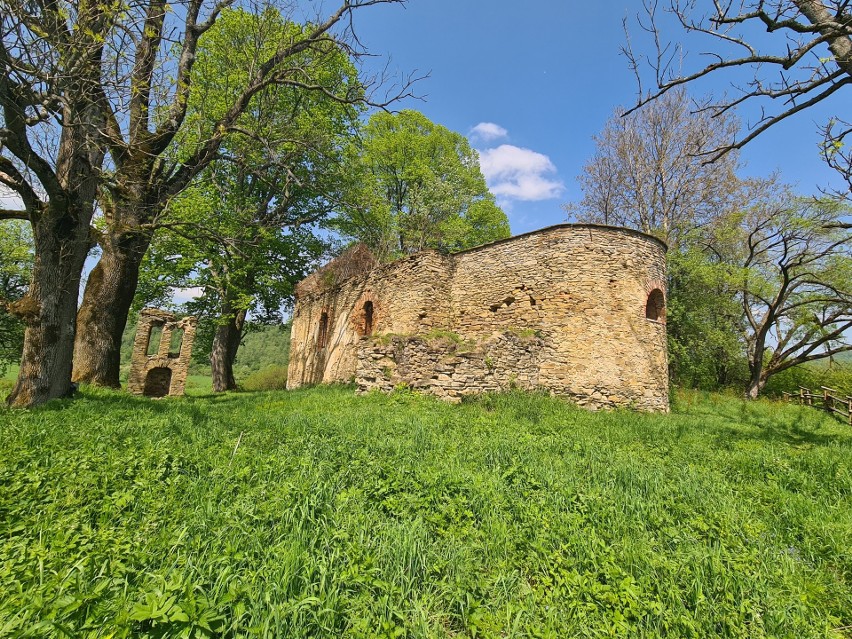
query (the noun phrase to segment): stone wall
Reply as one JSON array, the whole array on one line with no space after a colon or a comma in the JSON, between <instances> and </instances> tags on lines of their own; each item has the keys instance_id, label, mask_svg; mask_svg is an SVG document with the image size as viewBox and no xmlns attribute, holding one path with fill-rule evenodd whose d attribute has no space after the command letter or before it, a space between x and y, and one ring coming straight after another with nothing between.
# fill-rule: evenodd
<instances>
[{"instance_id":1,"label":"stone wall","mask_svg":"<svg viewBox=\"0 0 852 639\"><path fill-rule=\"evenodd\" d=\"M299 285L296 290L297 302L294 310L288 371L288 388L326 382L348 382L354 379L357 362L359 339L365 335L365 305L369 302L372 306L371 334L416 334L447 325L450 315L449 297L451 258L432 251L426 251L392 263L373 267L358 275L341 281L336 274L334 261L322 270L324 286L311 279L310 289ZM327 338L320 344L320 331L324 323Z\"/></svg>"},{"instance_id":2,"label":"stone wall","mask_svg":"<svg viewBox=\"0 0 852 639\"><path fill-rule=\"evenodd\" d=\"M334 271L334 262L307 281L312 285L297 291L288 388L310 383L357 380L360 388L390 388L401 382L448 397L505 387L508 379L518 386L543 388L591 407L631 406L646 410L668 410L668 383L664 308L665 290L665 246L654 238L632 230L594 225L559 225L451 255L427 251L387 265L373 266L342 280L327 274ZM476 346L465 354L450 354L419 339L439 329ZM538 337L521 353L509 336L531 332ZM645 310L650 296L664 303L652 305L656 319L650 319ZM324 313L328 324L328 343L319 342ZM368 301L372 310L371 326L366 326L365 305ZM385 338L373 340L364 339L366 332ZM315 285L324 278L326 287Z\"/></svg>"},{"instance_id":3,"label":"stone wall","mask_svg":"<svg viewBox=\"0 0 852 639\"><path fill-rule=\"evenodd\" d=\"M451 401L458 401L464 395L508 390L512 388L533 389L539 387L537 374L541 352L541 340L537 336L507 332L484 340L465 342L453 335L437 332L423 336L397 336L370 338L362 338L359 349L355 380L360 392L373 390L390 391L402 385Z\"/></svg>"},{"instance_id":4,"label":"stone wall","mask_svg":"<svg viewBox=\"0 0 852 639\"><path fill-rule=\"evenodd\" d=\"M188 317L178 320L173 314L157 309L146 308L140 312L131 360L131 368L128 381L128 389L131 393L153 397L180 396L184 394L195 334L197 326L197 317ZM159 327L163 330L155 353L148 354L152 333L155 327ZM178 331L182 332L179 349L176 353L170 351L173 335Z\"/></svg>"}]
</instances>

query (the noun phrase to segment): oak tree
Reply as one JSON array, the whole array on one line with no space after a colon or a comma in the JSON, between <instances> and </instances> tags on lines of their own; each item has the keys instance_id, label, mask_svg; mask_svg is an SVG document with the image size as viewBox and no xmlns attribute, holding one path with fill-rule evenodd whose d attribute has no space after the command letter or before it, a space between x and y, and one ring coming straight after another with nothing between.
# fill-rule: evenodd
<instances>
[{"instance_id":1,"label":"oak tree","mask_svg":"<svg viewBox=\"0 0 852 639\"><path fill-rule=\"evenodd\" d=\"M1 0L0 5L0 67L0 184L18 195L24 210L0 209L0 219L25 219L31 226L35 257L30 284L24 296L5 307L26 325L18 380L6 402L23 408L66 395L70 390L76 312L82 268L91 244L90 229L104 156L100 140L104 124L99 103L102 93L102 69L108 58L108 42L125 10L118 4L54 2L21 2L17 0Z\"/></svg>"}]
</instances>

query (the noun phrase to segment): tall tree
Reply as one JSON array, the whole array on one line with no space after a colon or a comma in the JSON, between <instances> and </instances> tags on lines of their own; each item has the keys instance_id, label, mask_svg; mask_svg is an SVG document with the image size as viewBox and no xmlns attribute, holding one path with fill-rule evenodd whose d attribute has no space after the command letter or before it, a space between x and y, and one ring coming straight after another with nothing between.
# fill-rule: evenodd
<instances>
[{"instance_id":1,"label":"tall tree","mask_svg":"<svg viewBox=\"0 0 852 639\"><path fill-rule=\"evenodd\" d=\"M643 0L644 18L639 19L640 26L654 35L655 51L649 56L640 55L628 45L624 50L640 82L640 97L637 108L675 89L709 76L730 76L732 91L706 106L707 113L717 116L745 103L756 104L760 114L742 137L732 137L716 147L710 157L719 157L731 149L738 149L780 122L820 103L841 99L852 83L852 9L848 0L742 0L706 3L706 9L693 0L671 0L666 9L703 54L710 50L711 61L690 68L687 44L670 42L671 28L661 28L657 0ZM852 137L852 128L844 111L822 127L823 151L827 160L846 180L852 190L852 158L843 144ZM641 80L646 65L653 71L656 89L645 94Z\"/></svg>"},{"instance_id":2,"label":"tall tree","mask_svg":"<svg viewBox=\"0 0 852 639\"><path fill-rule=\"evenodd\" d=\"M76 313L82 268L91 243L89 228L93 214L103 157L98 138L104 125L98 107L107 35L111 34L124 9L117 4L49 2L24 3L13 0L0 1L0 67L0 183L18 195L25 211L0 209L0 219L25 219L31 224L35 255L31 281L25 296L5 308L26 324L19 377L7 401L12 406L31 406L69 393Z\"/></svg>"},{"instance_id":3,"label":"tall tree","mask_svg":"<svg viewBox=\"0 0 852 639\"><path fill-rule=\"evenodd\" d=\"M607 122L602 132L595 137L596 150L578 179L583 196L581 201L566 207L576 218L585 221L631 227L660 237L675 247L685 234L710 220L732 204L733 198L732 185L736 184L737 158L731 153L714 163L706 163L706 154L727 141L736 131L737 121L727 113L715 118L694 108L694 103L683 88L667 93L641 110L627 115L620 109Z\"/></svg>"},{"instance_id":4,"label":"tall tree","mask_svg":"<svg viewBox=\"0 0 852 639\"><path fill-rule=\"evenodd\" d=\"M201 19L202 0L190 0L184 11L174 12L164 0L148 0L137 15L130 12L125 24L126 38L116 48L116 63L103 71L109 75L99 104L104 122L103 134L114 165L101 196L103 218L98 239L102 256L90 275L77 318L78 334L74 350L74 380L109 386L118 386L121 337L138 282L139 266L171 198L185 189L217 156L225 139L242 131L241 120L259 93L276 84L311 92L318 92L344 103L368 103L384 105L406 92L373 102L365 90L365 82L350 82L348 77L318 75L326 58L337 56L341 49L354 56L360 55L350 31L352 13L361 8L401 0L345 0L329 17L297 29L282 29L282 12L267 9L243 21L249 32L240 34L232 50L232 63L248 70L237 83L235 74L224 75L216 94L222 101L204 105L217 115L213 118L187 118L195 84L199 44L232 0L221 0ZM164 76L175 76L174 88L159 84ZM235 20L246 14L234 12Z\"/></svg>"},{"instance_id":5,"label":"tall tree","mask_svg":"<svg viewBox=\"0 0 852 639\"><path fill-rule=\"evenodd\" d=\"M736 292L741 308L742 320L737 323L746 346L749 375L746 393L749 398L756 398L771 376L794 366L852 350L848 333L852 325L852 234L836 224L848 210L836 202L804 200L785 193L773 200L765 199L721 219L708 231L707 245L728 269L729 284Z\"/></svg>"},{"instance_id":6,"label":"tall tree","mask_svg":"<svg viewBox=\"0 0 852 639\"><path fill-rule=\"evenodd\" d=\"M390 259L427 248L458 250L510 236L508 220L489 192L479 166L477 154L465 137L433 123L419 112L406 110L396 114L381 112L374 114L366 125L362 139L350 149L353 171L362 187L357 201L335 220L333 226L345 236L365 242L380 259Z\"/></svg>"},{"instance_id":7,"label":"tall tree","mask_svg":"<svg viewBox=\"0 0 852 639\"><path fill-rule=\"evenodd\" d=\"M280 308L292 297L293 287L317 261L326 244L315 235L311 227L339 204L350 182L343 160L343 150L357 130L361 108L320 91L306 92L298 87L276 84L259 93L240 120L240 134L224 140L218 156L184 192L171 201L169 215L161 222L164 233L154 245L155 258L147 263L160 267L146 274L145 281L153 279L200 290L202 295L187 305L189 310L202 318L202 338L206 324L212 325L211 364L214 391L236 388L232 367L250 314L258 321L280 321ZM229 102L229 87L242 85L246 70L233 64L235 52L247 46L245 39L253 34L251 15L235 12L224 16L199 49L195 85L187 118L199 121L202 129L216 118L217 106ZM328 84L357 86L357 72L346 52L338 48L337 54L303 62L311 75ZM280 21L276 29L300 32L300 27Z\"/></svg>"}]
</instances>

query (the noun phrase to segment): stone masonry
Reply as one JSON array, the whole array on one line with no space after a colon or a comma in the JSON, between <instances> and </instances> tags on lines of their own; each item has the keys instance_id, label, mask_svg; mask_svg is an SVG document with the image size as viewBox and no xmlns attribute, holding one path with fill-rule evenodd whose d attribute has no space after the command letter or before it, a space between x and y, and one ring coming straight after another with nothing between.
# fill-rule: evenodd
<instances>
[{"instance_id":1,"label":"stone masonry","mask_svg":"<svg viewBox=\"0 0 852 639\"><path fill-rule=\"evenodd\" d=\"M514 388L543 389L591 408L626 407L657 411L668 411L668 383L665 322L665 245L655 238L633 230L589 224L562 224L450 255L426 251L380 266L363 247L356 247L305 279L297 286L287 387L334 382L356 382L360 391L405 385L454 401L466 394Z\"/></svg>"},{"instance_id":2,"label":"stone masonry","mask_svg":"<svg viewBox=\"0 0 852 639\"><path fill-rule=\"evenodd\" d=\"M184 394L186 381L197 324L197 317L188 317L178 320L175 315L162 310L147 308L141 311L132 353L130 374L128 381L128 388L131 393L153 397L180 396ZM158 326L161 330L159 342L153 349L151 343L152 333ZM174 341L178 341L176 352L170 350Z\"/></svg>"}]
</instances>

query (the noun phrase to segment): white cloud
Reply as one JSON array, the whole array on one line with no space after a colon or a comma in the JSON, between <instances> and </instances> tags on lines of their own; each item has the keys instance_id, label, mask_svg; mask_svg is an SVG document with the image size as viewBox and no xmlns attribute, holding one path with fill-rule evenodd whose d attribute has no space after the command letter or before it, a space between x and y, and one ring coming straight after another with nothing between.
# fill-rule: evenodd
<instances>
[{"instance_id":1,"label":"white cloud","mask_svg":"<svg viewBox=\"0 0 852 639\"><path fill-rule=\"evenodd\" d=\"M481 122L472 128L468 134L471 139L485 143L492 142L496 140L506 138L508 134L507 130L496 123L486 122Z\"/></svg>"},{"instance_id":2,"label":"white cloud","mask_svg":"<svg viewBox=\"0 0 852 639\"><path fill-rule=\"evenodd\" d=\"M547 176L556 173L556 168L548 156L531 150L506 144L494 148L480 151L480 166L491 190L496 196L528 201L534 201L558 198L564 191L565 187L561 181Z\"/></svg>"},{"instance_id":3,"label":"white cloud","mask_svg":"<svg viewBox=\"0 0 852 639\"><path fill-rule=\"evenodd\" d=\"M182 303L199 297L204 293L203 288L199 287L191 287L189 288L180 288L174 289L173 294L174 301L177 303Z\"/></svg>"}]
</instances>

